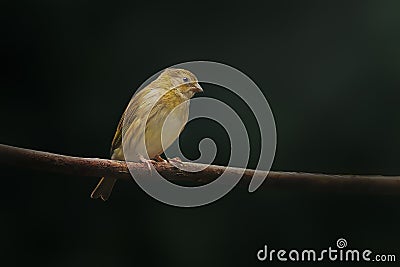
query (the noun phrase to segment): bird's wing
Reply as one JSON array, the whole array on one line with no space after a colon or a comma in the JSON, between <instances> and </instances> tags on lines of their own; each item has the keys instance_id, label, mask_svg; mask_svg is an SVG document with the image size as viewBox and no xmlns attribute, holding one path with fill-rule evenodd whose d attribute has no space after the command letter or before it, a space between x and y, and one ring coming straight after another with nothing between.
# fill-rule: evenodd
<instances>
[{"instance_id":1,"label":"bird's wing","mask_svg":"<svg viewBox=\"0 0 400 267\"><path fill-rule=\"evenodd\" d=\"M113 139L112 142L110 150L110 156L112 156L115 149L119 148L121 146L122 140L122 131L123 123L125 115L125 112L124 112L119 122Z\"/></svg>"},{"instance_id":2,"label":"bird's wing","mask_svg":"<svg viewBox=\"0 0 400 267\"><path fill-rule=\"evenodd\" d=\"M129 103L120 120L115 134L112 142L110 151L111 157L115 150L121 147L122 143L122 138L123 134L127 131L130 126L140 127L139 124L144 121L144 117L151 112L150 116L155 113L154 105L164 92L165 91L161 89L147 87L143 89L134 96Z\"/></svg>"}]
</instances>

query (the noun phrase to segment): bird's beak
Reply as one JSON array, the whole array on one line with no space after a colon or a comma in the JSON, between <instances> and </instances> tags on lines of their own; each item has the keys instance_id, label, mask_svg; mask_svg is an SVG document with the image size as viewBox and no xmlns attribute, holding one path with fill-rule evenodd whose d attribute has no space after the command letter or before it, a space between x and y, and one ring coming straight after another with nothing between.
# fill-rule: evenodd
<instances>
[{"instance_id":1,"label":"bird's beak","mask_svg":"<svg viewBox=\"0 0 400 267\"><path fill-rule=\"evenodd\" d=\"M191 91L195 92L193 93L198 93L203 92L203 90L201 86L196 82L197 83L194 83L191 89Z\"/></svg>"}]
</instances>

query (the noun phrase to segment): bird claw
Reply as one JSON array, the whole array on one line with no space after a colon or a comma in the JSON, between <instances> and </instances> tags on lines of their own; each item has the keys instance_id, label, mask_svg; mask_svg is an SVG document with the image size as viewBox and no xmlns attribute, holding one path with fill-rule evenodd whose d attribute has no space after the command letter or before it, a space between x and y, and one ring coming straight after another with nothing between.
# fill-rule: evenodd
<instances>
[{"instance_id":1,"label":"bird claw","mask_svg":"<svg viewBox=\"0 0 400 267\"><path fill-rule=\"evenodd\" d=\"M181 167L182 165L183 167L183 163L182 161L179 157L175 157L173 158L169 158L168 161L169 163L175 166L177 165Z\"/></svg>"},{"instance_id":2,"label":"bird claw","mask_svg":"<svg viewBox=\"0 0 400 267\"><path fill-rule=\"evenodd\" d=\"M146 164L148 169L151 175L152 171L152 164L157 163L153 160L144 158L143 156L139 156L139 158L141 162Z\"/></svg>"},{"instance_id":3,"label":"bird claw","mask_svg":"<svg viewBox=\"0 0 400 267\"><path fill-rule=\"evenodd\" d=\"M157 162L166 162L165 158L164 160L160 155L158 155L154 157L154 160Z\"/></svg>"}]
</instances>

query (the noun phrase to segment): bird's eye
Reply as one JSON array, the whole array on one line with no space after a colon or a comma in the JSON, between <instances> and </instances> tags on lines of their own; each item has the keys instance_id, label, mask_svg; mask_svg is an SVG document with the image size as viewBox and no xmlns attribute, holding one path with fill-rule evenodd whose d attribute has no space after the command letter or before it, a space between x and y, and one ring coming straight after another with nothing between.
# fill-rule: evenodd
<instances>
[{"instance_id":1,"label":"bird's eye","mask_svg":"<svg viewBox=\"0 0 400 267\"><path fill-rule=\"evenodd\" d=\"M186 82L184 83L188 82L188 78L186 77L185 77L183 78L183 82Z\"/></svg>"}]
</instances>

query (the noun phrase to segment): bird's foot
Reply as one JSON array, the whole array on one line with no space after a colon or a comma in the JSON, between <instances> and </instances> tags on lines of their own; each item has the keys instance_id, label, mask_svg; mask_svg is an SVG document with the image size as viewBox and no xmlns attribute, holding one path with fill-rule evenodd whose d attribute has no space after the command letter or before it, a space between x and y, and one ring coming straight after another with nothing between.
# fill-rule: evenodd
<instances>
[{"instance_id":1,"label":"bird's foot","mask_svg":"<svg viewBox=\"0 0 400 267\"><path fill-rule=\"evenodd\" d=\"M173 157L175 158L170 158L169 157L168 162L171 164L177 167L177 166L182 167L183 165L183 164L182 160L178 157Z\"/></svg>"},{"instance_id":2,"label":"bird's foot","mask_svg":"<svg viewBox=\"0 0 400 267\"><path fill-rule=\"evenodd\" d=\"M140 155L139 158L141 162L146 164L148 169L150 172L151 175L152 171L152 167L151 169L152 165L151 164L157 163L153 160L144 158L144 157Z\"/></svg>"},{"instance_id":3,"label":"bird's foot","mask_svg":"<svg viewBox=\"0 0 400 267\"><path fill-rule=\"evenodd\" d=\"M166 162L165 158L164 160L160 155L158 155L154 157L154 160L157 162Z\"/></svg>"}]
</instances>

